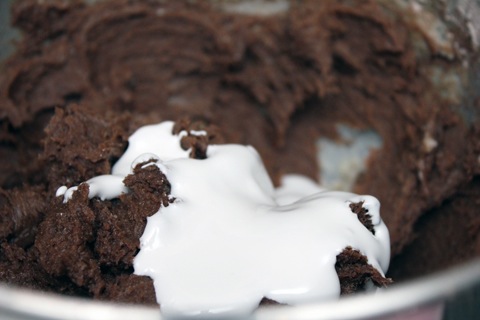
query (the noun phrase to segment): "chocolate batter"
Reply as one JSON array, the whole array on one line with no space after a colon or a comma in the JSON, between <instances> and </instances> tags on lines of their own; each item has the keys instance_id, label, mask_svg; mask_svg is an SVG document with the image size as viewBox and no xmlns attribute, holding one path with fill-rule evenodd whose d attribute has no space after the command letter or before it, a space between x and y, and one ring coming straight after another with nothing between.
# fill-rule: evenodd
<instances>
[{"instance_id":1,"label":"chocolate batter","mask_svg":"<svg viewBox=\"0 0 480 320\"><path fill-rule=\"evenodd\" d=\"M141 192L153 185L166 187L162 174L150 172L147 180L133 178L131 200L103 203L94 199L89 205L84 189L63 209L55 197L55 189L62 185L72 186L100 174L106 174L127 146L127 138L139 125L186 117L206 125L215 124L223 134L223 141L253 145L259 150L271 175L276 182L283 173L298 173L319 178L316 143L319 137L338 138L335 124L342 123L358 129L373 130L381 136L384 145L368 158L368 169L356 181L354 192L375 195L382 204L382 216L390 230L393 256L392 273L402 279L402 271L414 261L416 266L427 260L439 262L426 264L424 269L405 272L405 277L415 276L457 263L480 253L479 237L472 237L462 254L441 252L433 260L428 245L422 250L403 249L416 239L454 238L468 230L478 230L480 223L475 217L476 206L464 194L478 194L479 184L472 179L479 174L479 123L465 117L462 109L443 98L430 81L424 64L448 65L461 62L446 59L432 50L420 58L410 36L410 26L402 16L372 1L351 4L347 1L291 1L288 11L271 16L257 16L228 13L203 1L105 1L90 6L79 1L17 1L13 9L13 24L24 32L15 54L7 60L0 78L0 223L0 280L41 289L122 301L155 303L150 280L132 275L131 262L138 249L138 238L142 233L146 217L157 210L159 196ZM145 202L148 210L134 208L138 198ZM126 216L112 215L117 209L134 213ZM480 109L478 104L468 110L475 115ZM140 291L145 295L128 294Z\"/></svg>"}]
</instances>

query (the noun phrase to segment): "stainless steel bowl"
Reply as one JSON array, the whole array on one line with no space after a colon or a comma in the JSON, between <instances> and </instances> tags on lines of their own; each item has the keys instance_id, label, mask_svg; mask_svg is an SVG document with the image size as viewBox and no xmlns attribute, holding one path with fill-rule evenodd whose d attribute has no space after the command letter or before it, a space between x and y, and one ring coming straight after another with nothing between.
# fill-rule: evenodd
<instances>
[{"instance_id":1,"label":"stainless steel bowl","mask_svg":"<svg viewBox=\"0 0 480 320\"><path fill-rule=\"evenodd\" d=\"M379 292L342 298L341 300L293 307L287 306L280 306L262 307L246 319L266 320L271 319L279 320L288 319L311 320L332 319L359 319L408 320L420 319L427 320L450 319L480 319L480 258L465 264L415 281L407 282ZM38 292L0 285L0 319L10 320L73 319L79 320L110 319L126 319L158 320L162 318L159 308L111 303Z\"/></svg>"},{"instance_id":2,"label":"stainless steel bowl","mask_svg":"<svg viewBox=\"0 0 480 320\"><path fill-rule=\"evenodd\" d=\"M247 319L393 319L404 320L423 319L428 320L451 319L480 319L480 257L469 262L423 278L399 284L378 292L346 297L336 301L300 306L269 306L260 308ZM94 319L163 319L159 308L95 301L23 289L0 284L0 319L20 320L65 319L89 320ZM478 49L480 42L480 0L458 0L447 2L448 11L443 19L461 26L469 35L473 47ZM8 42L19 35L8 27L8 11L10 0L1 0L0 5L0 59L4 58L14 50ZM282 10L284 1L267 1L269 6L263 7L264 1L250 0L228 4L231 10L252 12L260 7L269 10ZM472 90L480 90L480 61L477 57L470 69L468 77L472 83ZM435 1L417 1L397 0L402 6L434 3Z\"/></svg>"}]
</instances>

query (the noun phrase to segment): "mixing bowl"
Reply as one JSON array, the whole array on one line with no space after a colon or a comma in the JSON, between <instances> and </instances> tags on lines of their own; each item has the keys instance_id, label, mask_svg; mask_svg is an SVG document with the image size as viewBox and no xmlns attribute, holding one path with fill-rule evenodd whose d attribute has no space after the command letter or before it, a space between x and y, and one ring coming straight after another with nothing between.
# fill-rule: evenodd
<instances>
[{"instance_id":1,"label":"mixing bowl","mask_svg":"<svg viewBox=\"0 0 480 320\"><path fill-rule=\"evenodd\" d=\"M433 320L446 319L480 319L480 258L474 258L467 262L431 275L397 284L374 293L359 294L338 300L300 306L266 306L261 308L246 318L251 319L429 319ZM0 284L0 319L22 320L59 319L76 319L80 320L97 319L163 319L159 308L103 302L34 291ZM480 1L457 0L442 5L445 10L442 15L434 9L443 1L398 1L397 5L425 11L430 17L434 16L447 25L452 25L466 35L470 42L471 52L465 52L464 60L468 67L462 77L467 80L467 85L461 88L463 114L469 121L477 115L473 105L480 92L480 61L477 50L480 42ZM285 10L286 1L251 1L228 1L223 3L225 9L240 12L267 14L272 11ZM0 1L0 58L4 59L14 50L9 41L19 36L16 31L8 27L8 9L10 1ZM429 35L444 54L448 56L451 46L443 25L439 25L425 18L430 24L419 25L423 32ZM332 161L336 161L335 156L331 156Z\"/></svg>"}]
</instances>

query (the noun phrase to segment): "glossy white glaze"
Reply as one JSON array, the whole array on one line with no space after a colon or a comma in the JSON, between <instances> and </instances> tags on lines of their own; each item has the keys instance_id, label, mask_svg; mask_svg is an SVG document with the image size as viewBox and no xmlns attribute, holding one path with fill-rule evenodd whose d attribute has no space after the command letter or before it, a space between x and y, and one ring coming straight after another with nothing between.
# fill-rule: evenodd
<instances>
[{"instance_id":1,"label":"glossy white glaze","mask_svg":"<svg viewBox=\"0 0 480 320\"><path fill-rule=\"evenodd\" d=\"M263 297L287 304L297 304L335 298L339 296L340 288L335 269L336 256L348 245L366 255L370 263L382 273L387 271L390 255L389 234L379 215L380 204L376 198L344 192L325 191L313 181L298 175L284 176L281 188L275 189L256 150L248 145L209 145L205 160L189 159L188 152L180 148L180 138L188 133L172 134L173 122L165 122L160 124L141 128L129 139L129 148L113 168L112 175L96 177L89 180L90 196L110 199L128 191L123 184L123 177L132 172L132 166L149 159L157 159L155 163L171 182L171 195L177 200L167 207L161 207L159 211L149 218L141 242L140 251L134 261L135 274L148 276L153 279L157 298L164 314L178 314L186 316L219 316L247 314L256 308ZM376 231L374 235L365 228L350 209L349 203L362 201L370 213ZM75 189L61 187L57 193L67 201Z\"/></svg>"}]
</instances>

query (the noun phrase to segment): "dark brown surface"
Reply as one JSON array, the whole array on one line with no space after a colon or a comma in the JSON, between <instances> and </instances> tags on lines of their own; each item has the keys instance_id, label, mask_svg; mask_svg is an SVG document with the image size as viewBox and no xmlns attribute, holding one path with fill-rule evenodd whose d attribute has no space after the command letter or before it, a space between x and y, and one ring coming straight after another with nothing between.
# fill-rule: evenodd
<instances>
[{"instance_id":1,"label":"dark brown surface","mask_svg":"<svg viewBox=\"0 0 480 320\"><path fill-rule=\"evenodd\" d=\"M443 205L430 211L419 220L415 227L416 237L411 244L407 246L403 253L393 259L389 274L395 279L402 280L426 275L433 270L441 270L450 266L452 261L465 261L471 258L473 252L480 256L480 178L476 177L475 179L461 188L455 196L445 201ZM423 237L422 234L436 234L436 237ZM415 259L419 256L427 256L421 260Z\"/></svg>"},{"instance_id":2,"label":"dark brown surface","mask_svg":"<svg viewBox=\"0 0 480 320\"><path fill-rule=\"evenodd\" d=\"M88 200L88 185L81 184L71 200L65 204L59 199L41 224L34 246L40 267L48 274L72 284L80 292L99 299L110 299L127 302L156 303L151 279L133 275L133 259L139 248L139 240L145 227L147 217L157 212L161 205L168 206L170 202L168 198L170 186L165 177L156 166L147 166L142 169L140 163L131 175L127 176L124 181L130 192L113 201ZM131 295L127 292L136 293Z\"/></svg>"},{"instance_id":3,"label":"dark brown surface","mask_svg":"<svg viewBox=\"0 0 480 320\"><path fill-rule=\"evenodd\" d=\"M145 182L135 181L139 191L113 202L87 201L84 191L64 207L53 196L60 185L73 186L98 174L107 173L128 144L126 140L137 126L166 119L189 118L205 125L216 124L223 135L224 141L254 145L260 152L273 179L277 182L280 174L293 172L318 177L315 141L320 137L337 138L335 124L341 123L360 129L372 129L382 137L383 146L368 159L368 170L356 181L355 192L377 196L382 204L382 215L391 233L393 255L398 255L412 240L425 238L434 243L445 234L465 234L466 230L478 230L479 219L464 220L464 224L441 223L446 211L453 222L458 211L469 217L475 216L477 206L464 199L463 189L480 171L477 157L480 153L475 118L464 119L449 102L441 100L428 80L425 64L449 65L461 62L455 59L448 61L433 51L419 58L409 37L409 26L402 17L370 1L359 2L353 7L342 1L318 1L292 2L289 12L265 17L238 15L222 12L201 1L107 1L91 6L75 1L18 1L13 11L13 23L23 31L23 40L0 74L0 185L1 231L0 279L33 287L44 287L67 278L69 283L56 286L65 293L124 300L123 286L134 283L138 288L152 286L131 278L131 260L136 252L146 216L154 212L160 198L149 192L139 192L162 184L158 173L137 173L134 177L145 174L149 177ZM425 265L424 273L455 264L480 254L479 238L469 237L461 255L454 249L444 252L408 249L410 262L436 261ZM206 141L187 139L183 143L193 146L197 157L202 157ZM137 210L129 197L147 197L149 212ZM392 271L400 276L407 260L393 259ZM431 150L422 143L426 134L434 137L438 145ZM462 203L461 210L450 210L449 203ZM433 212L435 222L422 224ZM26 210L18 224L13 217ZM472 192L478 192L479 184L471 183ZM128 209L130 213L122 216L115 213ZM128 234L124 231L131 223L134 228ZM472 105L473 117L480 108ZM10 205L21 210L12 212Z\"/></svg>"}]
</instances>

